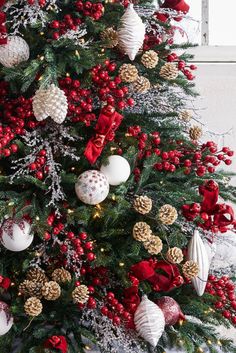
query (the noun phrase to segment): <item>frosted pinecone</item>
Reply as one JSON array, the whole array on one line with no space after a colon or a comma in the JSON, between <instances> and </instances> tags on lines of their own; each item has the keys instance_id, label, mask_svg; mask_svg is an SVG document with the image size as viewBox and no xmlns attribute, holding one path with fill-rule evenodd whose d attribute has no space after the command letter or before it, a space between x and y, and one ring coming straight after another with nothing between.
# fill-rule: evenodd
<instances>
[{"instance_id":1,"label":"frosted pinecone","mask_svg":"<svg viewBox=\"0 0 236 353\"><path fill-rule=\"evenodd\" d=\"M139 213L144 215L150 212L152 208L152 201L149 197L145 196L137 196L134 201L134 203L133 205L135 210Z\"/></svg>"},{"instance_id":2,"label":"frosted pinecone","mask_svg":"<svg viewBox=\"0 0 236 353\"><path fill-rule=\"evenodd\" d=\"M195 140L199 140L202 136L203 132L201 127L196 125L194 126L192 126L189 131L189 135L191 139L197 141Z\"/></svg>"},{"instance_id":3,"label":"frosted pinecone","mask_svg":"<svg viewBox=\"0 0 236 353\"><path fill-rule=\"evenodd\" d=\"M27 43L22 37L18 36L8 36L7 39L7 44L3 45L0 45L0 63L4 66L8 68L12 68L12 67L16 66L22 62L26 61L29 59L30 53L29 45ZM6 2L1 2L1 4L2 4Z\"/></svg>"},{"instance_id":4,"label":"frosted pinecone","mask_svg":"<svg viewBox=\"0 0 236 353\"><path fill-rule=\"evenodd\" d=\"M52 84L47 90L46 96L45 107L47 113L56 123L60 124L65 120L67 113L68 107L67 98L65 95L64 91Z\"/></svg>"},{"instance_id":5,"label":"frosted pinecone","mask_svg":"<svg viewBox=\"0 0 236 353\"><path fill-rule=\"evenodd\" d=\"M102 41L106 42L104 46L107 48L113 48L117 46L119 41L118 39L118 35L117 31L110 27L108 28L107 28L101 33L101 37Z\"/></svg>"},{"instance_id":6,"label":"frosted pinecone","mask_svg":"<svg viewBox=\"0 0 236 353\"><path fill-rule=\"evenodd\" d=\"M48 279L46 275L42 269L34 267L36 268L32 268L27 272L26 276L27 280L42 283L44 283L48 281Z\"/></svg>"},{"instance_id":7,"label":"frosted pinecone","mask_svg":"<svg viewBox=\"0 0 236 353\"><path fill-rule=\"evenodd\" d=\"M169 80L173 80L177 78L179 73L178 69L174 63L165 63L161 68L159 75L164 79Z\"/></svg>"},{"instance_id":8,"label":"frosted pinecone","mask_svg":"<svg viewBox=\"0 0 236 353\"><path fill-rule=\"evenodd\" d=\"M24 280L19 286L19 292L25 296L41 298L42 296L41 292L43 283L28 280Z\"/></svg>"},{"instance_id":9,"label":"frosted pinecone","mask_svg":"<svg viewBox=\"0 0 236 353\"><path fill-rule=\"evenodd\" d=\"M38 298L34 297L28 298L24 305L24 309L26 314L29 316L34 317L39 316L42 312L43 306L41 302Z\"/></svg>"},{"instance_id":10,"label":"frosted pinecone","mask_svg":"<svg viewBox=\"0 0 236 353\"><path fill-rule=\"evenodd\" d=\"M77 304L80 303L80 304L84 304L88 301L89 297L89 291L87 286L85 285L80 285L73 290L72 294L73 302Z\"/></svg>"},{"instance_id":11,"label":"frosted pinecone","mask_svg":"<svg viewBox=\"0 0 236 353\"><path fill-rule=\"evenodd\" d=\"M70 272L68 271L63 268L57 268L59 269L55 269L52 274L52 280L59 283L63 283L70 282L72 278Z\"/></svg>"},{"instance_id":12,"label":"frosted pinecone","mask_svg":"<svg viewBox=\"0 0 236 353\"><path fill-rule=\"evenodd\" d=\"M151 86L150 82L147 78L143 76L139 76L137 80L133 83L133 88L135 92L140 93L145 93L149 90Z\"/></svg>"},{"instance_id":13,"label":"frosted pinecone","mask_svg":"<svg viewBox=\"0 0 236 353\"><path fill-rule=\"evenodd\" d=\"M168 261L173 264L178 264L182 262L183 260L183 253L181 249L177 247L172 247L174 248L170 248L167 252L166 257L167 261Z\"/></svg>"},{"instance_id":14,"label":"frosted pinecone","mask_svg":"<svg viewBox=\"0 0 236 353\"><path fill-rule=\"evenodd\" d=\"M47 90L46 90L41 89L37 90L33 98L32 106L34 115L37 121L41 121L47 118L48 116L48 114L45 109L45 103L47 96Z\"/></svg>"},{"instance_id":15,"label":"frosted pinecone","mask_svg":"<svg viewBox=\"0 0 236 353\"><path fill-rule=\"evenodd\" d=\"M151 50L147 51L142 55L141 60L142 63L145 67L150 69L155 68L158 63L159 60L158 55L154 50Z\"/></svg>"},{"instance_id":16,"label":"frosted pinecone","mask_svg":"<svg viewBox=\"0 0 236 353\"><path fill-rule=\"evenodd\" d=\"M194 278L198 275L199 271L199 266L196 262L192 261L189 261L185 262L182 268L184 276L189 279L193 279Z\"/></svg>"},{"instance_id":17,"label":"frosted pinecone","mask_svg":"<svg viewBox=\"0 0 236 353\"><path fill-rule=\"evenodd\" d=\"M133 236L135 240L143 242L147 240L151 236L152 232L150 226L145 222L138 222L134 225L133 230Z\"/></svg>"},{"instance_id":18,"label":"frosted pinecone","mask_svg":"<svg viewBox=\"0 0 236 353\"><path fill-rule=\"evenodd\" d=\"M158 254L162 251L163 245L162 241L158 236L152 235L148 238L148 240L144 242L144 246L146 250L147 250L149 254L153 255L157 255Z\"/></svg>"},{"instance_id":19,"label":"frosted pinecone","mask_svg":"<svg viewBox=\"0 0 236 353\"><path fill-rule=\"evenodd\" d=\"M124 82L131 83L137 80L138 78L138 71L136 67L134 65L130 64L124 64L120 67L119 71L119 75L122 81Z\"/></svg>"},{"instance_id":20,"label":"frosted pinecone","mask_svg":"<svg viewBox=\"0 0 236 353\"><path fill-rule=\"evenodd\" d=\"M192 111L188 110L183 110L183 111L179 113L179 119L183 120L184 122L188 122L192 119L193 113L192 115Z\"/></svg>"},{"instance_id":21,"label":"frosted pinecone","mask_svg":"<svg viewBox=\"0 0 236 353\"><path fill-rule=\"evenodd\" d=\"M57 300L60 297L61 293L61 289L58 283L54 281L50 281L46 283L45 283L42 288L42 294L45 299L51 301Z\"/></svg>"},{"instance_id":22,"label":"frosted pinecone","mask_svg":"<svg viewBox=\"0 0 236 353\"><path fill-rule=\"evenodd\" d=\"M159 210L158 214L158 218L160 221L162 223L166 225L172 225L176 220L178 216L177 210L172 206L168 204L164 204Z\"/></svg>"}]
</instances>

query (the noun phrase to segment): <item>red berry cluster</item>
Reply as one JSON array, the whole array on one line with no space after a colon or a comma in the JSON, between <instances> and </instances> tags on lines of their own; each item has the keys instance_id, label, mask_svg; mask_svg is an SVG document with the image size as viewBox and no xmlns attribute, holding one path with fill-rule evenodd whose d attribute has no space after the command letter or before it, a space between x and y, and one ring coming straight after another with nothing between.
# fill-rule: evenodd
<instances>
[{"instance_id":1,"label":"red berry cluster","mask_svg":"<svg viewBox=\"0 0 236 353\"><path fill-rule=\"evenodd\" d=\"M46 4L46 0L38 0L38 3L40 7L44 7ZM34 0L27 0L27 1L29 5L33 5L37 2Z\"/></svg>"},{"instance_id":2,"label":"red berry cluster","mask_svg":"<svg viewBox=\"0 0 236 353\"><path fill-rule=\"evenodd\" d=\"M105 298L106 304L106 305L101 308L101 311L102 315L106 316L112 321L114 325L119 325L121 324L121 320L129 321L132 319L132 315L127 311L125 309L123 305L116 298L114 293L112 292L108 292Z\"/></svg>"},{"instance_id":3,"label":"red berry cluster","mask_svg":"<svg viewBox=\"0 0 236 353\"><path fill-rule=\"evenodd\" d=\"M76 31L78 27L82 22L81 19L77 18L73 18L70 14L66 14L63 18L63 20L54 20L49 24L50 28L51 28L54 30L52 34L52 38L55 40L57 40L69 30L73 30Z\"/></svg>"},{"instance_id":4,"label":"red berry cluster","mask_svg":"<svg viewBox=\"0 0 236 353\"><path fill-rule=\"evenodd\" d=\"M213 275L209 275L208 282L206 286L206 292L214 296L220 297L219 298L219 300L215 302L214 308L218 311L220 311L225 318L231 321L232 324L236 325L236 302L235 291L236 287L234 283L230 280L228 276L222 276L221 278L217 278L217 277Z\"/></svg>"},{"instance_id":5,"label":"red berry cluster","mask_svg":"<svg viewBox=\"0 0 236 353\"><path fill-rule=\"evenodd\" d=\"M120 87L121 81L120 77L116 76L112 78L110 73L114 72L116 69L116 64L106 60L104 65L100 64L91 69L92 80L97 90L97 93L101 101L121 110L128 106L133 106L134 102L133 98L127 98L128 90L127 86Z\"/></svg>"},{"instance_id":6,"label":"red berry cluster","mask_svg":"<svg viewBox=\"0 0 236 353\"><path fill-rule=\"evenodd\" d=\"M68 117L70 117L72 122L83 122L86 126L90 126L91 122L96 119L96 115L92 113L93 107L93 101L91 97L91 92L89 89L81 88L79 80L74 80L69 77L64 78L59 81L60 88L62 88L66 95L68 100Z\"/></svg>"},{"instance_id":7,"label":"red berry cluster","mask_svg":"<svg viewBox=\"0 0 236 353\"><path fill-rule=\"evenodd\" d=\"M107 268L103 266L92 268L91 266L85 265L86 266L82 266L80 271L81 273L81 275L85 276L87 281L93 284L93 286L97 286L98 287L103 286L107 286L109 282L109 277L108 270Z\"/></svg>"},{"instance_id":8,"label":"red berry cluster","mask_svg":"<svg viewBox=\"0 0 236 353\"><path fill-rule=\"evenodd\" d=\"M162 38L153 32L150 33L146 34L144 39L143 50L145 51L149 50L154 47L154 46L159 45L162 43Z\"/></svg>"},{"instance_id":9,"label":"red berry cluster","mask_svg":"<svg viewBox=\"0 0 236 353\"><path fill-rule=\"evenodd\" d=\"M12 129L8 126L4 127L1 125L0 126L0 156L9 157L12 153L16 153L18 150L18 145L14 143L10 144L11 141L15 138L15 134Z\"/></svg>"},{"instance_id":10,"label":"red berry cluster","mask_svg":"<svg viewBox=\"0 0 236 353\"><path fill-rule=\"evenodd\" d=\"M102 3L100 2L94 3L90 1L83 1L79 0L75 2L75 4L76 10L81 13L82 13L83 16L90 17L94 20L99 20L103 14L104 12L104 7Z\"/></svg>"},{"instance_id":11,"label":"red berry cluster","mask_svg":"<svg viewBox=\"0 0 236 353\"><path fill-rule=\"evenodd\" d=\"M49 167L50 166L46 165L47 161L47 155L46 150L42 149L43 150L40 150L34 162L31 163L28 167L29 169L37 179L42 180L43 180L46 175L49 171Z\"/></svg>"},{"instance_id":12,"label":"red berry cluster","mask_svg":"<svg viewBox=\"0 0 236 353\"><path fill-rule=\"evenodd\" d=\"M88 302L87 300L86 304L79 303L78 306L79 309L84 309L82 308L86 307L90 309L95 309L97 306L96 300L95 299L91 294L94 294L95 293L95 289L92 285L88 285L88 289L90 294L88 299ZM75 284L76 287L81 285L82 284L84 284L84 282L82 283L80 281L76 281Z\"/></svg>"},{"instance_id":13,"label":"red berry cluster","mask_svg":"<svg viewBox=\"0 0 236 353\"><path fill-rule=\"evenodd\" d=\"M192 64L189 66L187 66L185 61L184 60L180 60L176 53L172 53L167 56L167 61L170 62L177 62L178 64L178 69L185 75L188 80L193 80L195 77L192 73L191 71L195 70L198 68L196 66Z\"/></svg>"},{"instance_id":14,"label":"red berry cluster","mask_svg":"<svg viewBox=\"0 0 236 353\"><path fill-rule=\"evenodd\" d=\"M10 278L2 276L1 274L0 277L0 288L3 288L5 290L9 290L7 289L11 286L11 282Z\"/></svg>"}]
</instances>

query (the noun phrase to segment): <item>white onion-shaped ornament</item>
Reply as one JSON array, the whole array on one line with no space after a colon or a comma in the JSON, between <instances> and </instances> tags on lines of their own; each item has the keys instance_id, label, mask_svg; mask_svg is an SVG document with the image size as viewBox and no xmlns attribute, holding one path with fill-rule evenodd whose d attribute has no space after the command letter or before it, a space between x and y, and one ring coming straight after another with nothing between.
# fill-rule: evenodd
<instances>
[{"instance_id":1,"label":"white onion-shaped ornament","mask_svg":"<svg viewBox=\"0 0 236 353\"><path fill-rule=\"evenodd\" d=\"M209 262L208 254L204 244L199 234L199 230L195 230L192 238L189 243L188 248L188 255L187 253L188 260L191 260L197 263L199 267L199 272L198 276L192 279L192 283L198 295L201 296L204 294L205 289L208 278L209 268L210 265Z\"/></svg>"},{"instance_id":2,"label":"white onion-shaped ornament","mask_svg":"<svg viewBox=\"0 0 236 353\"><path fill-rule=\"evenodd\" d=\"M121 22L118 31L119 48L127 55L132 62L135 58L139 50L142 46L144 41L145 33L145 26L141 19L133 7L133 4L129 4L124 14L121 18Z\"/></svg>"},{"instance_id":3,"label":"white onion-shaped ornament","mask_svg":"<svg viewBox=\"0 0 236 353\"><path fill-rule=\"evenodd\" d=\"M115 186L115 185L119 185L127 181L130 175L131 171L130 166L128 162L124 157L117 155L113 155L108 157L108 164L105 164L101 166L101 172L107 177L109 184Z\"/></svg>"},{"instance_id":4,"label":"white onion-shaped ornament","mask_svg":"<svg viewBox=\"0 0 236 353\"><path fill-rule=\"evenodd\" d=\"M134 321L137 333L146 341L150 343L155 348L160 338L164 331L165 323L164 315L161 309L154 303L147 298L147 296L144 296L135 313L134 317Z\"/></svg>"},{"instance_id":5,"label":"white onion-shaped ornament","mask_svg":"<svg viewBox=\"0 0 236 353\"><path fill-rule=\"evenodd\" d=\"M10 218L6 220L5 220L3 224L0 229L0 240L3 246L7 249L11 251L17 252L22 251L29 247L33 241L34 237L30 232L31 232L31 228L30 224L26 221L22 219L20 220Z\"/></svg>"},{"instance_id":6,"label":"white onion-shaped ornament","mask_svg":"<svg viewBox=\"0 0 236 353\"><path fill-rule=\"evenodd\" d=\"M6 334L11 328L13 324L13 318L10 312L9 306L4 302L0 301L0 336L2 336Z\"/></svg>"},{"instance_id":7,"label":"white onion-shaped ornament","mask_svg":"<svg viewBox=\"0 0 236 353\"><path fill-rule=\"evenodd\" d=\"M24 39L18 36L11 36L7 38L7 44L1 45L0 46L0 63L4 66L8 68L12 68L12 67L16 66L22 62L27 61L29 58L30 53L28 44L27 43Z\"/></svg>"},{"instance_id":8,"label":"white onion-shaped ornament","mask_svg":"<svg viewBox=\"0 0 236 353\"><path fill-rule=\"evenodd\" d=\"M109 185L107 177L101 172L96 170L89 170L84 172L79 176L75 185L75 189L77 196L83 203L91 205L95 205L100 203L105 200L109 192Z\"/></svg>"}]
</instances>

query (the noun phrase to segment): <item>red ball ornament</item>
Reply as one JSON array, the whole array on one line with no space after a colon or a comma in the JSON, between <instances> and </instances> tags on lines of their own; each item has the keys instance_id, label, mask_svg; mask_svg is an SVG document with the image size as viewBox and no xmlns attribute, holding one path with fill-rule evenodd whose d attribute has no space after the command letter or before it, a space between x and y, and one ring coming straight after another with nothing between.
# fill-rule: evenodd
<instances>
[{"instance_id":1,"label":"red ball ornament","mask_svg":"<svg viewBox=\"0 0 236 353\"><path fill-rule=\"evenodd\" d=\"M180 319L185 320L184 314L182 312L179 305L172 297L164 296L162 297L156 301L156 303L162 311L164 315L166 325L169 326L176 324Z\"/></svg>"}]
</instances>

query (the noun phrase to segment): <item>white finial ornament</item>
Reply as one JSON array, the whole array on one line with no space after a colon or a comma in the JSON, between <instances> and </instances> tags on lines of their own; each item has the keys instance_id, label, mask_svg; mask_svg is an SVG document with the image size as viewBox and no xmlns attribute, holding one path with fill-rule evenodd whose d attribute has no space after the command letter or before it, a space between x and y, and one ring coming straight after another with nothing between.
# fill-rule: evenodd
<instances>
[{"instance_id":1,"label":"white finial ornament","mask_svg":"<svg viewBox=\"0 0 236 353\"><path fill-rule=\"evenodd\" d=\"M122 51L126 54L132 62L135 58L139 50L142 46L144 41L145 33L145 26L141 19L135 10L133 4L129 4L129 5L124 14L121 18L121 23L118 29L118 34L119 46Z\"/></svg>"},{"instance_id":2,"label":"white finial ornament","mask_svg":"<svg viewBox=\"0 0 236 353\"><path fill-rule=\"evenodd\" d=\"M13 318L10 312L9 306L4 302L2 301L0 301L0 336L2 336L6 334L11 328L13 324Z\"/></svg>"},{"instance_id":3,"label":"white finial ornament","mask_svg":"<svg viewBox=\"0 0 236 353\"><path fill-rule=\"evenodd\" d=\"M30 53L29 47L26 41L22 38L18 36L11 36L7 38L7 44L1 45L0 46L0 63L4 66L8 68L12 68L12 67L16 66L22 62L26 61L29 59Z\"/></svg>"}]
</instances>

